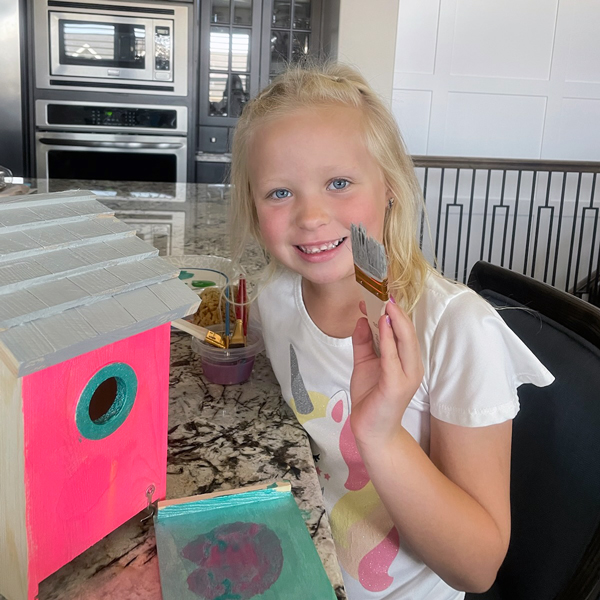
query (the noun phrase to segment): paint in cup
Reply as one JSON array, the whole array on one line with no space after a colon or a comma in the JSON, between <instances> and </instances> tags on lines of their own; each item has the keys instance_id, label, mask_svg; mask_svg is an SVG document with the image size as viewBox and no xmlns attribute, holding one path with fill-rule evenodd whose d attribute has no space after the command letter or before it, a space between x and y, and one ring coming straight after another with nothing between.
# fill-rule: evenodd
<instances>
[{"instance_id":1,"label":"paint in cup","mask_svg":"<svg viewBox=\"0 0 600 600\"><path fill-rule=\"evenodd\" d=\"M248 380L252 372L256 355L264 349L264 343L259 330L249 325L247 336L247 346L239 348L220 349L207 344L196 338L192 338L192 348L200 357L201 363L205 377L211 382L223 385L238 384ZM209 326L208 329L221 334L224 332L224 324Z\"/></svg>"}]
</instances>

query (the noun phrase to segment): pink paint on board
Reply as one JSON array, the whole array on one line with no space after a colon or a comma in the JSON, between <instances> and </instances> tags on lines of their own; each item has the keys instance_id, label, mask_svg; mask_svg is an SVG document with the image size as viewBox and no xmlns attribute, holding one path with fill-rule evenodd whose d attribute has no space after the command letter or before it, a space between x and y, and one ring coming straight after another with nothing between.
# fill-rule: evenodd
<instances>
[{"instance_id":1,"label":"pink paint on board","mask_svg":"<svg viewBox=\"0 0 600 600\"><path fill-rule=\"evenodd\" d=\"M164 498L166 493L166 456L167 446L170 324L166 324L24 377L23 392L25 475L27 501L27 526L29 542L29 599L34 599L38 583L146 507L146 490L151 483L155 486L154 500ZM137 376L137 395L130 413L125 421L115 432L100 440L90 440L81 435L75 421L76 407L83 389L94 374L107 365L115 362L123 362L132 367Z\"/></svg>"},{"instance_id":2,"label":"pink paint on board","mask_svg":"<svg viewBox=\"0 0 600 600\"><path fill-rule=\"evenodd\" d=\"M278 536L264 524L241 522L235 522L219 526L207 533L200 536L185 546L182 552L184 558L199 565L187 578L189 589L201 598L208 600L235 598L239 600L248 600L268 590L278 580L283 564L283 553Z\"/></svg>"}]
</instances>

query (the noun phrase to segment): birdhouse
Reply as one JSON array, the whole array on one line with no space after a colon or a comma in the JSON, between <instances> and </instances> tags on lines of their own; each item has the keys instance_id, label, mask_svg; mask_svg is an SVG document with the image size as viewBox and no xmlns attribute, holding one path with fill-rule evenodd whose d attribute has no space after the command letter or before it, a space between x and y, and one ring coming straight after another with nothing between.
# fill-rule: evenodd
<instances>
[{"instance_id":1,"label":"birdhouse","mask_svg":"<svg viewBox=\"0 0 600 600\"><path fill-rule=\"evenodd\" d=\"M34 600L40 582L147 506L149 500L165 498L168 409L170 321L194 312L198 304L197 295L178 279L179 271L158 256L158 250L136 237L134 230L114 217L114 213L96 200L92 193L82 191L24 196L0 202L0 593L10 600Z\"/></svg>"}]
</instances>

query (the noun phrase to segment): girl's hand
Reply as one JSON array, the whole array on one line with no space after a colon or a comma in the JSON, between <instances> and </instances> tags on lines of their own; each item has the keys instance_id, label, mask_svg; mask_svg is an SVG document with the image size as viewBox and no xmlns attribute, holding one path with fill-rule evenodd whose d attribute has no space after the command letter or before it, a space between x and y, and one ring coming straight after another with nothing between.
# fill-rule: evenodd
<instances>
[{"instance_id":1,"label":"girl's hand","mask_svg":"<svg viewBox=\"0 0 600 600\"><path fill-rule=\"evenodd\" d=\"M423 378L423 366L418 342L413 324L404 311L392 301L386 305L386 314L379 319L380 347L381 357L377 356L373 348L371 332L366 318L359 319L352 337L354 356L354 367L350 385L352 408L350 417L352 430L359 446L366 447L370 446L379 447L394 438L400 431L402 418L409 403L416 392ZM366 315L365 302L361 302L360 308Z\"/></svg>"}]
</instances>

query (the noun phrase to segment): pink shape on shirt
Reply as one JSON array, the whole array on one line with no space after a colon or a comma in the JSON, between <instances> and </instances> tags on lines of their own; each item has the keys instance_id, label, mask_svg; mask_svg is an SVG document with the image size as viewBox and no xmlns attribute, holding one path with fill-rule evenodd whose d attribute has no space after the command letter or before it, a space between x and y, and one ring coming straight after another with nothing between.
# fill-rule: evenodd
<instances>
[{"instance_id":1,"label":"pink shape on shirt","mask_svg":"<svg viewBox=\"0 0 600 600\"><path fill-rule=\"evenodd\" d=\"M357 491L361 489L371 480L358 450L355 439L350 426L350 419L347 418L342 428L339 443L342 456L348 467L349 472L347 480L345 484L345 488L352 491ZM333 410L331 416L338 408L342 401L340 400Z\"/></svg>"},{"instance_id":2,"label":"pink shape on shirt","mask_svg":"<svg viewBox=\"0 0 600 600\"><path fill-rule=\"evenodd\" d=\"M340 423L343 417L343 400L339 400L335 405L333 409L331 414L332 418L336 423Z\"/></svg>"},{"instance_id":3,"label":"pink shape on shirt","mask_svg":"<svg viewBox=\"0 0 600 600\"><path fill-rule=\"evenodd\" d=\"M392 584L393 578L388 575L388 570L398 552L399 546L399 535L396 528L392 527L385 539L372 550L363 557L359 564L358 569L359 580L362 586L369 591L378 592L385 590Z\"/></svg>"}]
</instances>

